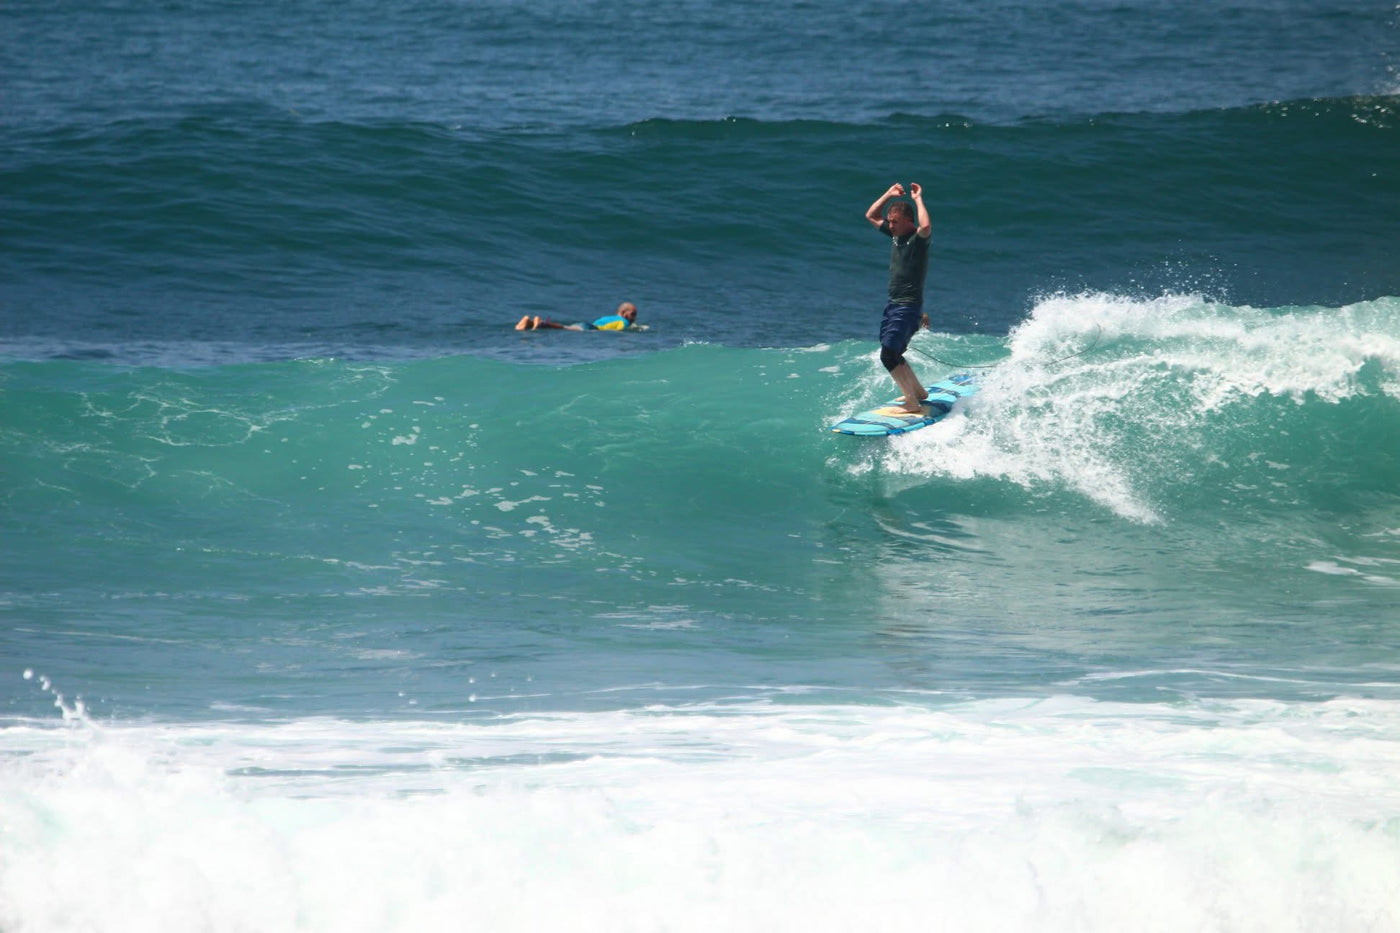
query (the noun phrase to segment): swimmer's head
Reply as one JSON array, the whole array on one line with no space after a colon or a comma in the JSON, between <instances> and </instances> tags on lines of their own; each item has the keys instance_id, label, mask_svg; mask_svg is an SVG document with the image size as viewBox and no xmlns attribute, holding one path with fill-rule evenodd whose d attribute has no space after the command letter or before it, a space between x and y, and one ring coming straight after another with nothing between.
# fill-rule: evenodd
<instances>
[{"instance_id":1,"label":"swimmer's head","mask_svg":"<svg viewBox=\"0 0 1400 933\"><path fill-rule=\"evenodd\" d=\"M636 306L630 302L624 302L619 305L616 313L620 316L626 319L630 323L635 323L637 312Z\"/></svg>"}]
</instances>

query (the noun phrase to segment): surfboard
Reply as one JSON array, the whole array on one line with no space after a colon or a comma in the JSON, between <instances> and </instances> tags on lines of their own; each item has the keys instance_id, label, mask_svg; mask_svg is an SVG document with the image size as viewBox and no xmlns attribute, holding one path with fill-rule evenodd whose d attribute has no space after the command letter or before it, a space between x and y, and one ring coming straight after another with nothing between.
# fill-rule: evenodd
<instances>
[{"instance_id":1,"label":"surfboard","mask_svg":"<svg viewBox=\"0 0 1400 933\"><path fill-rule=\"evenodd\" d=\"M829 428L832 432L861 436L886 436L904 434L937 423L947 416L958 401L976 393L977 387L974 375L970 373L956 373L928 387L929 397L923 402L921 414L905 412L897 398L881 406L848 417Z\"/></svg>"}]
</instances>

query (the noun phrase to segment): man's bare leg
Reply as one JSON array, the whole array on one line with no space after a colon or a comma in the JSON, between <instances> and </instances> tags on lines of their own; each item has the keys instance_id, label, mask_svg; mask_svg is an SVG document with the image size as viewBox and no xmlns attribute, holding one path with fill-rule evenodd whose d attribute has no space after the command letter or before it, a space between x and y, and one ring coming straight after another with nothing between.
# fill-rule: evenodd
<instances>
[{"instance_id":1,"label":"man's bare leg","mask_svg":"<svg viewBox=\"0 0 1400 933\"><path fill-rule=\"evenodd\" d=\"M918 413L922 411L921 402L929 396L907 362L901 364L891 371L891 375L902 393L902 408L911 413Z\"/></svg>"}]
</instances>

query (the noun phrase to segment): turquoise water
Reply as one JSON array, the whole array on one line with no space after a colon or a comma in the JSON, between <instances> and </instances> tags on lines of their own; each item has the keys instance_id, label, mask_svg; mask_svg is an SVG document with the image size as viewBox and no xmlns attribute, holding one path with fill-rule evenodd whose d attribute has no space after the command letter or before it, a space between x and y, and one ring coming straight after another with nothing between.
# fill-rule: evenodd
<instances>
[{"instance_id":1,"label":"turquoise water","mask_svg":"<svg viewBox=\"0 0 1400 933\"><path fill-rule=\"evenodd\" d=\"M1356 3L1131 3L838 4L356 4L8 4L0 16L0 843L0 930L454 930L1385 930L1400 920L1400 279L1394 11ZM874 342L888 252L860 215L893 180L923 182L935 217L926 332L909 357L927 379L973 367L983 389L937 426L884 442L832 435L830 423L891 395ZM626 297L639 305L646 333L515 332L521 314L595 318Z\"/></svg>"},{"instance_id":2,"label":"turquoise water","mask_svg":"<svg viewBox=\"0 0 1400 933\"><path fill-rule=\"evenodd\" d=\"M824 426L886 391L867 345L854 342L788 350L693 346L568 367L543 368L464 356L405 362L301 361L176 370L63 361L8 364L5 445L12 522L5 562L27 586L11 596L13 657L48 658L55 627L68 632L73 653L46 665L83 684L91 714L206 716L230 704L278 715L471 715L654 702L810 687L818 696L871 701L902 690L963 697L1072 691L1119 700L1204 694L1318 697L1369 682L1375 644L1393 639L1394 452L1374 443L1400 429L1394 389L1395 301L1274 313L1215 306L1184 297L1145 304L1087 297L1048 302L1008 340L933 338L917 345L936 355L1003 361L986 373L986 388L953 423L889 444L826 435ZM491 657L493 696L463 706L461 680L478 670ZM45 699L12 684L12 706L36 714ZM1092 352L1046 367L1039 361L1093 339ZM164 686L152 696L146 679L159 670Z\"/></svg>"}]
</instances>

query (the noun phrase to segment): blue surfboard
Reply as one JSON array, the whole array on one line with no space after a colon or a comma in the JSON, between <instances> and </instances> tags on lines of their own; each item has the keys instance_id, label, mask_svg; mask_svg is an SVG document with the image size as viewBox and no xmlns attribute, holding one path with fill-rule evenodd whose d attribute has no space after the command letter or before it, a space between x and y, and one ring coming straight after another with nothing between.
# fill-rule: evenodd
<instances>
[{"instance_id":1,"label":"blue surfboard","mask_svg":"<svg viewBox=\"0 0 1400 933\"><path fill-rule=\"evenodd\" d=\"M897 399L880 406L848 417L831 427L832 432L861 436L886 436L904 434L937 423L949 414L957 401L975 394L978 388L972 373L957 373L928 387L929 397L923 402L921 414L905 412Z\"/></svg>"}]
</instances>

